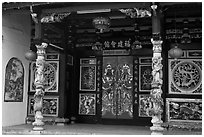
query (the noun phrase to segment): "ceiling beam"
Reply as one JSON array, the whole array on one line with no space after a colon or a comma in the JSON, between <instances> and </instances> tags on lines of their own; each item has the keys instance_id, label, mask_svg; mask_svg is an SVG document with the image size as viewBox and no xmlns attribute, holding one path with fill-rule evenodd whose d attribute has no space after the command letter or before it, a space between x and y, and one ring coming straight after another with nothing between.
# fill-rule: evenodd
<instances>
[{"instance_id":1,"label":"ceiling beam","mask_svg":"<svg viewBox=\"0 0 204 137\"><path fill-rule=\"evenodd\" d=\"M150 8L151 4L151 2L86 2L82 3L76 2L76 4L73 3L72 5L65 7L56 8L42 9L42 13L46 14L59 13L70 12L74 12L88 10L106 9L113 9L130 8L135 8L133 7L142 8ZM170 6L180 4L189 4L193 2L159 2L159 5L162 6Z\"/></svg>"},{"instance_id":2,"label":"ceiling beam","mask_svg":"<svg viewBox=\"0 0 204 137\"><path fill-rule=\"evenodd\" d=\"M23 10L13 9L11 10L2 10L2 14L22 14L20 15L25 14L31 14L30 10Z\"/></svg>"},{"instance_id":3,"label":"ceiling beam","mask_svg":"<svg viewBox=\"0 0 204 137\"><path fill-rule=\"evenodd\" d=\"M90 10L103 9L113 9L128 8L139 7L143 8L141 7L149 8L150 6L150 2L129 2L125 3L127 2L122 3L114 2L106 3L108 2L104 3L103 2L99 3L101 2L97 2L95 3L85 4L74 6L74 5L66 7L58 8L46 9L42 9L42 13L44 14L59 13L70 12L74 12L86 10Z\"/></svg>"},{"instance_id":4,"label":"ceiling beam","mask_svg":"<svg viewBox=\"0 0 204 137\"><path fill-rule=\"evenodd\" d=\"M2 8L5 10L12 9L17 9L33 6L37 6L50 4L53 2L10 2L6 3L6 2L2 4Z\"/></svg>"}]
</instances>

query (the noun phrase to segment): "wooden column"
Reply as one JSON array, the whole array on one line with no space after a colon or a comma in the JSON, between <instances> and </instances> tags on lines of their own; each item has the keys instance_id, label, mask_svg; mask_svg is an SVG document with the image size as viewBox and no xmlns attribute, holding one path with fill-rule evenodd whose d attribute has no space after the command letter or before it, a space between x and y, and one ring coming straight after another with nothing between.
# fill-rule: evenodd
<instances>
[{"instance_id":1,"label":"wooden column","mask_svg":"<svg viewBox=\"0 0 204 137\"><path fill-rule=\"evenodd\" d=\"M153 49L152 66L152 73L153 77L151 93L151 102L152 106L151 113L152 119L151 121L153 125L150 129L153 132L150 134L155 135L162 135L164 130L164 128L160 125L164 122L161 120L161 116L163 112L163 100L161 96L162 94L163 75L162 68L163 67L162 62L162 58L161 54L162 50L162 44L163 42L160 35L160 26L161 28L160 21L160 13L156 11L158 9L154 9L153 11L152 20L152 37L151 41L153 45Z\"/></svg>"}]
</instances>

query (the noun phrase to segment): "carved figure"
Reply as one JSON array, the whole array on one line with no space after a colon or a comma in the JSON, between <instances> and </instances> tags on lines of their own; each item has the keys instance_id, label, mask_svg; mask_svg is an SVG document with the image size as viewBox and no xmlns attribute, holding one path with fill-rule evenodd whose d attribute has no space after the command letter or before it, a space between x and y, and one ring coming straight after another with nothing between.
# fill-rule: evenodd
<instances>
[{"instance_id":1,"label":"carved figure","mask_svg":"<svg viewBox=\"0 0 204 137\"><path fill-rule=\"evenodd\" d=\"M154 84L158 85L162 85L163 84L162 75L162 69L163 65L161 63L162 58L160 57L153 57L152 62L153 63L152 67L153 71L152 69L153 80L152 82L153 86Z\"/></svg>"}]
</instances>

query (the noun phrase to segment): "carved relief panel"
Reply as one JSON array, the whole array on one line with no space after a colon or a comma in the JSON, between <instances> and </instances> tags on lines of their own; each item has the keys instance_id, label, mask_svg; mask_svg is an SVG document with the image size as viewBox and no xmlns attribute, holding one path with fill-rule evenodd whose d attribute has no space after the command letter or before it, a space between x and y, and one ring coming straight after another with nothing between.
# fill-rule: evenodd
<instances>
[{"instance_id":1,"label":"carved relief panel","mask_svg":"<svg viewBox=\"0 0 204 137\"><path fill-rule=\"evenodd\" d=\"M85 59L81 59L80 62L80 88L78 88L82 91L95 91L96 89L96 59L94 58L89 58Z\"/></svg>"},{"instance_id":2,"label":"carved relief panel","mask_svg":"<svg viewBox=\"0 0 204 137\"><path fill-rule=\"evenodd\" d=\"M86 93L82 93L80 94L79 95L79 114L82 115L95 115L96 111L96 95L94 94Z\"/></svg>"},{"instance_id":3,"label":"carved relief panel","mask_svg":"<svg viewBox=\"0 0 204 137\"><path fill-rule=\"evenodd\" d=\"M80 72L79 93L79 105L78 114L81 115L95 115L96 113L96 87L99 88L96 84L96 75L97 75L96 71L97 67L96 66L97 62L96 58L81 58L80 61Z\"/></svg>"},{"instance_id":4,"label":"carved relief panel","mask_svg":"<svg viewBox=\"0 0 204 137\"><path fill-rule=\"evenodd\" d=\"M149 114L149 110L152 106L150 94L152 81L153 80L152 71L152 57L139 57L139 98L138 115L140 117L150 117Z\"/></svg>"},{"instance_id":5,"label":"carved relief panel","mask_svg":"<svg viewBox=\"0 0 204 137\"><path fill-rule=\"evenodd\" d=\"M42 110L43 116L58 116L58 111L59 107L58 106L59 104L58 97L54 96L45 96L43 99L43 106ZM34 115L34 98L33 96L29 96L28 107L28 115Z\"/></svg>"},{"instance_id":6,"label":"carved relief panel","mask_svg":"<svg viewBox=\"0 0 204 137\"><path fill-rule=\"evenodd\" d=\"M152 78L152 68L151 64L149 65L140 65L139 68L139 75L140 73L139 78L139 88L140 92L142 92L146 91L150 92L151 88Z\"/></svg>"},{"instance_id":7,"label":"carved relief panel","mask_svg":"<svg viewBox=\"0 0 204 137\"><path fill-rule=\"evenodd\" d=\"M4 97L4 101L9 102L23 102L23 98L24 80L24 68L22 63L18 58L12 57L7 64L5 72L5 84Z\"/></svg>"},{"instance_id":8,"label":"carved relief panel","mask_svg":"<svg viewBox=\"0 0 204 137\"><path fill-rule=\"evenodd\" d=\"M44 70L45 81L44 84L45 88L45 92L58 92L58 85L59 69L59 61L46 61L45 67ZM31 92L35 92L35 87L34 83L36 70L36 63L34 62L32 62L30 68L31 68L30 83L30 90Z\"/></svg>"},{"instance_id":9,"label":"carved relief panel","mask_svg":"<svg viewBox=\"0 0 204 137\"><path fill-rule=\"evenodd\" d=\"M170 59L169 62L169 94L202 94L202 72L202 60L200 59L184 59L174 60Z\"/></svg>"},{"instance_id":10,"label":"carved relief panel","mask_svg":"<svg viewBox=\"0 0 204 137\"><path fill-rule=\"evenodd\" d=\"M166 111L167 121L171 121L186 122L202 122L202 100L200 99L193 99L175 98L167 98L166 101Z\"/></svg>"}]
</instances>

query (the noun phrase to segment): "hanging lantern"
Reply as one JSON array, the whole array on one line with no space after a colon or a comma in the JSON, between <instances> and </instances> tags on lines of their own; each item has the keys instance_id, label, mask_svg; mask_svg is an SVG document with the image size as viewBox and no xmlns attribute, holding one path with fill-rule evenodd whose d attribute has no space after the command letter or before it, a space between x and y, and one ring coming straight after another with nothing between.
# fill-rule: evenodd
<instances>
[{"instance_id":1,"label":"hanging lantern","mask_svg":"<svg viewBox=\"0 0 204 137\"><path fill-rule=\"evenodd\" d=\"M176 43L173 49L172 47L169 51L169 55L170 57L175 59L180 58L183 54L183 53L182 49L178 48L178 46Z\"/></svg>"},{"instance_id":2,"label":"hanging lantern","mask_svg":"<svg viewBox=\"0 0 204 137\"><path fill-rule=\"evenodd\" d=\"M25 58L30 61L32 61L36 60L37 56L37 54L31 50L29 50L29 51L25 53Z\"/></svg>"},{"instance_id":3,"label":"hanging lantern","mask_svg":"<svg viewBox=\"0 0 204 137\"><path fill-rule=\"evenodd\" d=\"M98 17L94 19L93 20L93 24L96 29L100 30L100 33L102 33L109 28L110 24L110 19L107 17Z\"/></svg>"}]
</instances>

